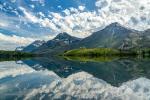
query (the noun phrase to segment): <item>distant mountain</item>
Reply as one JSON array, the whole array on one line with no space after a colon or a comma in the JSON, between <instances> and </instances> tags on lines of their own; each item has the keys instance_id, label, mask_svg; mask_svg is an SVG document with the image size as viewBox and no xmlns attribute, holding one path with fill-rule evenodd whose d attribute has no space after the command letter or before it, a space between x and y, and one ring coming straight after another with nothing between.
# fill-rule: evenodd
<instances>
[{"instance_id":1,"label":"distant mountain","mask_svg":"<svg viewBox=\"0 0 150 100\"><path fill-rule=\"evenodd\" d=\"M14 50L17 51L21 51L26 47L22 46L19 46L21 47L18 47Z\"/></svg>"},{"instance_id":2,"label":"distant mountain","mask_svg":"<svg viewBox=\"0 0 150 100\"><path fill-rule=\"evenodd\" d=\"M141 36L141 41L139 45L142 47L140 48L146 48L146 47L150 48L150 29L146 30L145 30Z\"/></svg>"},{"instance_id":3,"label":"distant mountain","mask_svg":"<svg viewBox=\"0 0 150 100\"><path fill-rule=\"evenodd\" d=\"M82 47L91 48L96 48L100 47L105 48L110 48L125 49L129 49L134 48L138 46L138 42L140 41L140 36L141 32L127 28L124 27L118 23L113 23L108 26L107 26L103 29L99 31L95 32L90 36L84 39L77 44L71 47L76 48Z\"/></svg>"},{"instance_id":4,"label":"distant mountain","mask_svg":"<svg viewBox=\"0 0 150 100\"><path fill-rule=\"evenodd\" d=\"M72 36L71 36L67 33L63 32L65 33L61 33L57 35L54 39L48 41L42 45L38 48L34 50L32 51L34 52L41 53L45 53L49 52L47 53L51 52L56 51L54 52L59 51L67 50L65 49L69 47L69 45L74 44L80 41L82 39Z\"/></svg>"},{"instance_id":5,"label":"distant mountain","mask_svg":"<svg viewBox=\"0 0 150 100\"><path fill-rule=\"evenodd\" d=\"M63 32L65 33L61 33L56 36L53 40L54 41L58 41L61 42L59 41L66 43L64 44L69 44L67 45L74 43L75 43L81 40L80 38L75 37L71 36L67 33Z\"/></svg>"},{"instance_id":6,"label":"distant mountain","mask_svg":"<svg viewBox=\"0 0 150 100\"><path fill-rule=\"evenodd\" d=\"M45 43L45 41L37 40L35 41L26 47L21 51L26 52L31 52L36 49L40 47L41 45Z\"/></svg>"},{"instance_id":7,"label":"distant mountain","mask_svg":"<svg viewBox=\"0 0 150 100\"><path fill-rule=\"evenodd\" d=\"M40 53L58 53L63 52L66 50L74 49L83 47L90 48L110 48L121 49L125 50L150 47L150 30L143 31L139 31L127 28L116 22L117 23L113 23L107 26L103 29L99 31L95 32L91 35L90 36L83 39L78 38L71 36L66 33L62 33L58 34L55 38L43 44L36 49L33 50L33 52Z\"/></svg>"}]
</instances>

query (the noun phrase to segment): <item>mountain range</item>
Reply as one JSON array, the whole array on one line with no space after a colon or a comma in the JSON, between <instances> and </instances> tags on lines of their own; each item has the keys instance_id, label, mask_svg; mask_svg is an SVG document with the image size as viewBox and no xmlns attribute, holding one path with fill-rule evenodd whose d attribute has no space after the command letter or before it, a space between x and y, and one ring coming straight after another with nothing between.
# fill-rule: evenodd
<instances>
[{"instance_id":1,"label":"mountain range","mask_svg":"<svg viewBox=\"0 0 150 100\"><path fill-rule=\"evenodd\" d=\"M67 33L62 33L58 34L55 38L46 42L41 42L40 44L42 45L38 46L34 46L35 42L24 48L23 51L27 52L42 53L56 53L63 52L66 50L74 49L83 47L88 48L113 48L127 50L131 49L144 48L149 48L150 46L150 30L140 31L139 31L125 27L120 24L116 22L107 26L103 29L93 33L89 36L85 38L81 39L76 37L71 36Z\"/></svg>"},{"instance_id":2,"label":"mountain range","mask_svg":"<svg viewBox=\"0 0 150 100\"><path fill-rule=\"evenodd\" d=\"M69 46L69 45L77 43L82 39L75 37L74 37L70 35L69 34L64 32L65 33L62 33L58 34L55 38L46 42L40 41L38 41L38 45L40 42L40 45L36 46L34 45L37 44L37 41L36 41L32 43L28 46L23 49L24 52L28 52L41 53L50 53L55 52L53 53L60 51L58 52L66 50Z\"/></svg>"},{"instance_id":3,"label":"mountain range","mask_svg":"<svg viewBox=\"0 0 150 100\"><path fill-rule=\"evenodd\" d=\"M27 46L25 47L24 47L22 51L25 52L31 52L35 50L44 44L45 43L44 39L43 41L39 40L37 40Z\"/></svg>"},{"instance_id":4,"label":"mountain range","mask_svg":"<svg viewBox=\"0 0 150 100\"><path fill-rule=\"evenodd\" d=\"M99 31L95 32L90 36L86 38L85 38L77 44L78 45L74 47L76 47L80 46L88 48L110 48L125 49L136 48L138 45L139 40L140 42L140 38L142 34L143 33L132 29L127 28L123 26L118 23L113 23L108 26L107 26L103 29Z\"/></svg>"}]
</instances>

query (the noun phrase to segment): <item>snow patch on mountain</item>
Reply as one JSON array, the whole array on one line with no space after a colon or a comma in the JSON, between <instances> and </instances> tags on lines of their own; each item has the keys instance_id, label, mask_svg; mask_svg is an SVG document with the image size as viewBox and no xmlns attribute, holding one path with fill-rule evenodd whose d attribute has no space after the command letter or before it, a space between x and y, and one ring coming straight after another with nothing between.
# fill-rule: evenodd
<instances>
[{"instance_id":1,"label":"snow patch on mountain","mask_svg":"<svg viewBox=\"0 0 150 100\"><path fill-rule=\"evenodd\" d=\"M43 40L37 40L33 42L24 48L22 51L26 52L30 52L37 49L37 48L41 46L45 43L47 43Z\"/></svg>"},{"instance_id":2,"label":"snow patch on mountain","mask_svg":"<svg viewBox=\"0 0 150 100\"><path fill-rule=\"evenodd\" d=\"M36 47L40 47L44 42L45 44L45 41L42 41L38 40L36 41L35 41L32 45Z\"/></svg>"}]
</instances>

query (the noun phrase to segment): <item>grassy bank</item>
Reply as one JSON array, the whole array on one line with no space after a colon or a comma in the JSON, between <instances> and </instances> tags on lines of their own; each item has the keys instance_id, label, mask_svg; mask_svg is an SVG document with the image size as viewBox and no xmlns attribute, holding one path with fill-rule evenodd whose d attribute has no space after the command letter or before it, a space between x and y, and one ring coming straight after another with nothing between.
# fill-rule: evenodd
<instances>
[{"instance_id":1,"label":"grassy bank","mask_svg":"<svg viewBox=\"0 0 150 100\"><path fill-rule=\"evenodd\" d=\"M91 49L81 48L80 49L76 49L67 51L64 53L64 56L88 56L92 57L107 56L140 56L138 55L143 56L150 56L150 49L143 49L137 50L139 49L129 50L120 50L109 48L95 48Z\"/></svg>"},{"instance_id":2,"label":"grassy bank","mask_svg":"<svg viewBox=\"0 0 150 100\"><path fill-rule=\"evenodd\" d=\"M96 57L92 57L86 56L87 57L83 56L78 57L80 56L65 56L64 59L71 61L75 61L88 62L108 62L119 59L118 57L113 57L115 56L111 57L105 57L107 56L103 57L105 56Z\"/></svg>"}]
</instances>

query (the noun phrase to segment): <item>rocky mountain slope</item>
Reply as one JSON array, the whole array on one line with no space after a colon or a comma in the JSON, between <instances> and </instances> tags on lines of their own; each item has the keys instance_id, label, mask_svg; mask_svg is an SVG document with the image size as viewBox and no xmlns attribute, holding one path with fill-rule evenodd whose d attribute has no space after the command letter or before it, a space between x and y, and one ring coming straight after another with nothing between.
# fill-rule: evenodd
<instances>
[{"instance_id":1,"label":"rocky mountain slope","mask_svg":"<svg viewBox=\"0 0 150 100\"><path fill-rule=\"evenodd\" d=\"M93 33L93 34L88 37L87 37L83 39L78 38L68 35L70 34L65 33L61 33L57 35L54 39L50 40L45 43L44 43L35 49L34 49L30 52L41 53L54 53L63 52L66 50L74 49L79 48L85 47L88 48L112 48L126 50L144 48L149 48L150 46L149 41L150 43L150 30L143 31L139 31L125 27L120 24L116 22L117 23L113 23L107 26L103 29Z\"/></svg>"}]
</instances>

